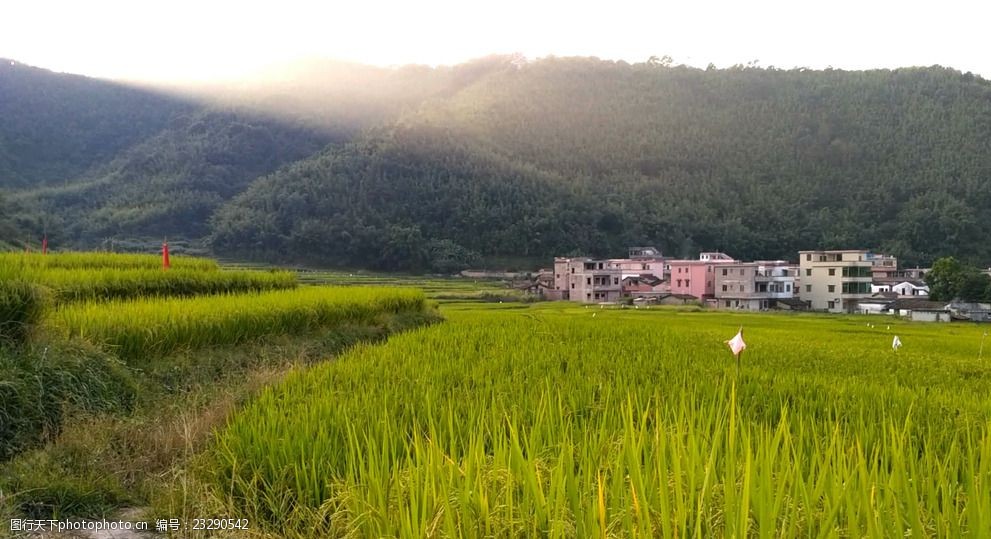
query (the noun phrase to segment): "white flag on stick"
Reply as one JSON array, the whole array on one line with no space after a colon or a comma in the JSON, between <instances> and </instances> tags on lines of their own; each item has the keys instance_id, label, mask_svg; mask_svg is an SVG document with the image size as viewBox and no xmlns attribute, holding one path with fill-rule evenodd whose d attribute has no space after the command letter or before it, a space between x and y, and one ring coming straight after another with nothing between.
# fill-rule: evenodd
<instances>
[{"instance_id":1,"label":"white flag on stick","mask_svg":"<svg viewBox=\"0 0 991 539\"><path fill-rule=\"evenodd\" d=\"M897 352L898 350L902 345L902 344L898 336L897 335L893 337L892 345L892 349Z\"/></svg>"},{"instance_id":2,"label":"white flag on stick","mask_svg":"<svg viewBox=\"0 0 991 539\"><path fill-rule=\"evenodd\" d=\"M743 338L743 331L742 326L738 332L735 337L730 340L726 341L726 343L729 347L734 355L734 356L738 356L742 351L746 349L746 344Z\"/></svg>"}]
</instances>

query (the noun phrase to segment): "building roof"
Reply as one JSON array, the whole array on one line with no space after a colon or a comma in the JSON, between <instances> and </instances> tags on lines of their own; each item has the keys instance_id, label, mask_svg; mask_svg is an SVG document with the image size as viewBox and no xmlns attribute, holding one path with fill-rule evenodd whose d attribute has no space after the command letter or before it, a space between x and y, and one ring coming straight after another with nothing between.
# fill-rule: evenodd
<instances>
[{"instance_id":1,"label":"building roof","mask_svg":"<svg viewBox=\"0 0 991 539\"><path fill-rule=\"evenodd\" d=\"M949 303L945 302L932 301L927 299L907 298L900 298L892 301L887 305L886 310L948 310Z\"/></svg>"},{"instance_id":2,"label":"building roof","mask_svg":"<svg viewBox=\"0 0 991 539\"><path fill-rule=\"evenodd\" d=\"M909 284L917 288L928 287L928 286L923 280L900 278L878 278L874 280L874 284L879 284L895 286L903 284Z\"/></svg>"},{"instance_id":3,"label":"building roof","mask_svg":"<svg viewBox=\"0 0 991 539\"><path fill-rule=\"evenodd\" d=\"M871 249L817 249L813 250L800 250L799 253L848 253L852 252L861 253L871 253Z\"/></svg>"}]
</instances>

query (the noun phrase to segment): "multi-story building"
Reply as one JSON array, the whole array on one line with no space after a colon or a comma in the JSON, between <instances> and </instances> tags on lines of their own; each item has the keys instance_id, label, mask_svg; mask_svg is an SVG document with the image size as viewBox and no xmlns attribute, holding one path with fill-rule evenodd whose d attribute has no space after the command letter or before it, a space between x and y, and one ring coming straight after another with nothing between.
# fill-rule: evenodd
<instances>
[{"instance_id":1,"label":"multi-story building","mask_svg":"<svg viewBox=\"0 0 991 539\"><path fill-rule=\"evenodd\" d=\"M653 247L630 247L628 258L622 259L610 259L609 264L613 267L621 269L624 274L651 274L663 279L664 265L664 259L660 251Z\"/></svg>"},{"instance_id":2,"label":"multi-story building","mask_svg":"<svg viewBox=\"0 0 991 539\"><path fill-rule=\"evenodd\" d=\"M801 299L809 302L810 309L834 312L856 312L858 299L870 298L873 269L874 265L872 261L875 255L866 250L815 250L799 252L801 286L799 292Z\"/></svg>"},{"instance_id":3,"label":"multi-story building","mask_svg":"<svg viewBox=\"0 0 991 539\"><path fill-rule=\"evenodd\" d=\"M556 256L554 264L554 296L560 299L590 303L597 302L612 302L619 301L622 296L622 270L616 267L611 266L608 260L583 257L569 258Z\"/></svg>"},{"instance_id":4,"label":"multi-story building","mask_svg":"<svg viewBox=\"0 0 991 539\"><path fill-rule=\"evenodd\" d=\"M713 298L715 293L715 268L730 263L736 262L733 258L723 253L715 252L703 252L697 260L672 260L668 262L668 280L670 284L672 294L690 295L702 300Z\"/></svg>"},{"instance_id":5,"label":"multi-story building","mask_svg":"<svg viewBox=\"0 0 991 539\"><path fill-rule=\"evenodd\" d=\"M778 299L791 299L796 295L796 282L799 271L799 267L786 261L772 261L742 262L722 264L715 269L715 305L719 308L754 310L763 310L773 307Z\"/></svg>"},{"instance_id":6,"label":"multi-story building","mask_svg":"<svg viewBox=\"0 0 991 539\"><path fill-rule=\"evenodd\" d=\"M872 253L868 252L866 256L871 263L872 267L872 277L875 279L880 279L892 277L896 277L898 272L898 262L896 257L891 255Z\"/></svg>"}]
</instances>

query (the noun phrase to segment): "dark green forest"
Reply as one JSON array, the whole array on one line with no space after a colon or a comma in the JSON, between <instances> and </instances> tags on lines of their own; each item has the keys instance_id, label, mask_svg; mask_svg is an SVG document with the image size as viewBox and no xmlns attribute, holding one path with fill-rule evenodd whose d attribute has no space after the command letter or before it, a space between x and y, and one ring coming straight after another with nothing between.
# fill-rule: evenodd
<instances>
[{"instance_id":1,"label":"dark green forest","mask_svg":"<svg viewBox=\"0 0 991 539\"><path fill-rule=\"evenodd\" d=\"M18 103L18 122L0 124L0 182L14 206L0 223L0 233L15 228L34 235L45 229L64 246L92 246L111 238L175 237L206 242L216 254L265 260L386 269L449 271L494 258L522 258L546 265L554 254L621 255L629 244L654 244L669 256L693 256L700 250L721 250L743 259L794 258L800 248L871 248L899 256L906 264L927 264L947 254L982 267L991 262L991 85L979 77L943 67L858 71L757 68L750 66L706 70L653 63L630 64L586 58L551 58L529 62L507 55L450 67L385 69L321 63L303 64L274 83L215 95L164 94L17 66L0 68L0 92ZM19 95L36 86L52 86L47 106L37 90Z\"/></svg>"}]
</instances>

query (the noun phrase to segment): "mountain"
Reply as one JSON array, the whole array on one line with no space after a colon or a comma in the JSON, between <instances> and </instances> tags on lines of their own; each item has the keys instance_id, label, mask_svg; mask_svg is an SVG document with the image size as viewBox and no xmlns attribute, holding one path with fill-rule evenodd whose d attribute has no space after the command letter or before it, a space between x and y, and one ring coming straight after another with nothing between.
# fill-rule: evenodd
<instances>
[{"instance_id":1,"label":"mountain","mask_svg":"<svg viewBox=\"0 0 991 539\"><path fill-rule=\"evenodd\" d=\"M0 143L0 188L21 188L60 183L112 158L119 152L163 129L174 114L191 110L192 105L182 100L157 92L76 75L60 74L21 64L12 60L0 59Z\"/></svg>"},{"instance_id":2,"label":"mountain","mask_svg":"<svg viewBox=\"0 0 991 539\"><path fill-rule=\"evenodd\" d=\"M721 249L741 258L794 258L800 248L874 247L900 256L908 263L925 263L950 252L979 262L991 260L991 247L985 242L991 217L991 85L978 77L939 67L865 72L753 69L708 70L567 58L521 64L509 61L465 89L406 114L389 129L369 134L344 149L317 157L261 180L218 212L213 228L216 249L268 257L269 253L389 267L388 247L360 257L331 240L326 256L307 247L317 238L361 238L359 243L373 250L398 227L426 240L446 240L484 255L548 257L563 253L620 254L625 245L651 243L674 255L692 256L700 249Z\"/></svg>"},{"instance_id":3,"label":"mountain","mask_svg":"<svg viewBox=\"0 0 991 539\"><path fill-rule=\"evenodd\" d=\"M106 238L169 236L208 240L219 255L392 269L449 270L488 257L540 259L562 254L620 255L627 244L655 244L669 255L692 256L699 250L723 250L739 258L794 258L800 248L870 247L900 256L905 262L924 264L949 253L982 266L991 262L991 246L986 242L991 214L991 85L980 77L940 67L863 71L766 69L741 66L719 70L565 57L526 62L517 56L493 56L458 66L381 68L312 60L269 72L261 79L235 87L153 91L15 66L0 87L28 88L27 78L52 89L10 94L29 104L15 128L0 123L0 184L17 207L13 224L29 232L47 228L68 244L91 245ZM93 136L79 125L113 126L140 110L151 119L125 127L114 137ZM45 149L46 136L57 146L98 145L100 154ZM45 95L62 103L62 115L46 113ZM105 105L87 108L84 94ZM123 97L119 110L105 94Z\"/></svg>"}]
</instances>

